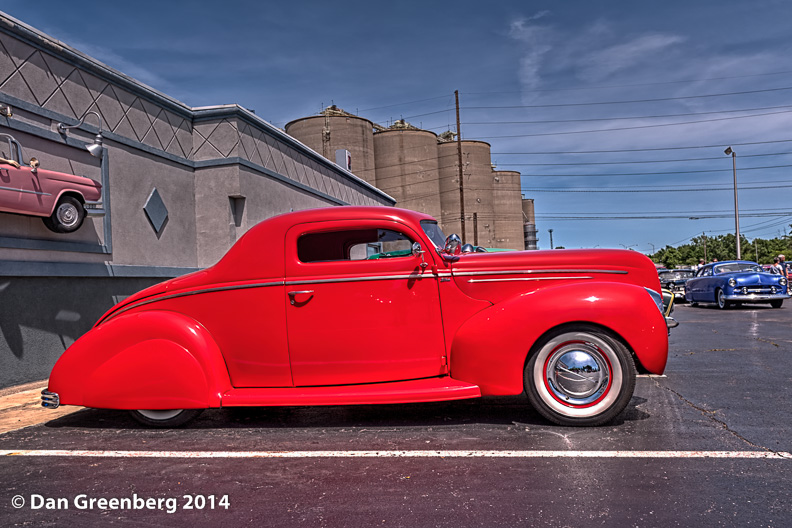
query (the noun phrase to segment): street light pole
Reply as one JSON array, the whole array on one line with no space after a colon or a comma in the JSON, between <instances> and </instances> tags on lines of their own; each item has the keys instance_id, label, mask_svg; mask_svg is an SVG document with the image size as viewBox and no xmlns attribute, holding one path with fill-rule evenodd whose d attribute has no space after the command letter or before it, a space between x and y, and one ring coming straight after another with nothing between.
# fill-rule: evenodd
<instances>
[{"instance_id":1,"label":"street light pole","mask_svg":"<svg viewBox=\"0 0 792 528\"><path fill-rule=\"evenodd\" d=\"M553 242L553 229L548 229L550 238L550 249L554 249Z\"/></svg>"},{"instance_id":2,"label":"street light pole","mask_svg":"<svg viewBox=\"0 0 792 528\"><path fill-rule=\"evenodd\" d=\"M736 248L736 254L737 260L741 260L741 253L740 234L739 223L738 200L736 170L736 153L730 146L723 152L727 155L731 155L733 162L733 171L734 193L735 224Z\"/></svg>"}]
</instances>

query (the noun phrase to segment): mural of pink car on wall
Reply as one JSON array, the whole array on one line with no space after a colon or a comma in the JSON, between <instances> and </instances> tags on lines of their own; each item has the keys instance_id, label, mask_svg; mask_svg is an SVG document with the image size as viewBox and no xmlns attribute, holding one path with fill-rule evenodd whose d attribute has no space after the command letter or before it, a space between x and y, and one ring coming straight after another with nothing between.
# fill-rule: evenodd
<instances>
[{"instance_id":1,"label":"mural of pink car on wall","mask_svg":"<svg viewBox=\"0 0 792 528\"><path fill-rule=\"evenodd\" d=\"M86 215L85 203L97 201L101 198L101 184L87 177L40 169L37 158L31 158L28 165L23 164L21 147L17 140L7 134L0 135L8 140L9 159L0 157L0 212L10 213L41 217L46 227L55 233L68 233L76 231L81 226Z\"/></svg>"}]
</instances>

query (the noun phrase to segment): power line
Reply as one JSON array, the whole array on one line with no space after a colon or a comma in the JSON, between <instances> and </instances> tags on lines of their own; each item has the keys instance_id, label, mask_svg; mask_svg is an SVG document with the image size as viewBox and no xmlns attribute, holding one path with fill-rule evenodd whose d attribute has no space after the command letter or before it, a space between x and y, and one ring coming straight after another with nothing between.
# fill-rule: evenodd
<instances>
[{"instance_id":1,"label":"power line","mask_svg":"<svg viewBox=\"0 0 792 528\"><path fill-rule=\"evenodd\" d=\"M608 177L631 176L661 175L678 174L710 173L727 171L731 172L731 169L711 169L709 170L670 171L660 172L647 172L625 173L601 174L522 174L521 178L532 177ZM762 170L792 167L792 165L778 165L776 166L752 167L740 168L739 171Z\"/></svg>"},{"instance_id":2,"label":"power line","mask_svg":"<svg viewBox=\"0 0 792 528\"><path fill-rule=\"evenodd\" d=\"M670 214L662 215L645 215L623 216L552 216L536 215L537 220L553 221L592 220L645 220L668 219L690 219L689 213L675 215ZM785 216L789 216L789 211L782 213L773 213L741 214L741 216L750 217ZM700 219L706 219L729 218L733 217L733 213L725 213L727 214L695 215Z\"/></svg>"},{"instance_id":3,"label":"power line","mask_svg":"<svg viewBox=\"0 0 792 528\"><path fill-rule=\"evenodd\" d=\"M792 112L792 110L782 111L731 117L689 121L649 125L645 125L629 127L618 127L603 129L598 129L574 131L554 132L530 134L521 134L490 136L477 136L478 139L494 139L524 137L539 137L565 135L619 131L656 128L692 124L715 122L740 119L744 119L772 115L783 114Z\"/></svg>"},{"instance_id":4,"label":"power line","mask_svg":"<svg viewBox=\"0 0 792 528\"><path fill-rule=\"evenodd\" d=\"M543 192L552 193L675 193L700 192L733 191L733 187L711 188L688 188L682 189L660 188L642 190L630 189L609 189L605 190L601 189L551 189L521 188L524 193L539 193ZM751 190L776 189L783 188L792 188L792 184L788 185L760 186L746 187L748 186L738 186L738 190L744 191Z\"/></svg>"},{"instance_id":5,"label":"power line","mask_svg":"<svg viewBox=\"0 0 792 528\"><path fill-rule=\"evenodd\" d=\"M480 95L525 93L548 92L569 91L586 90L648 86L652 86L712 81L717 80L724 80L788 74L792 71L782 71L780 72L773 72L758 74L731 76L704 79L669 81L649 83L641 83L616 85L591 86L572 88L562 88L540 89L517 91L473 92L460 92L461 94L470 95Z\"/></svg>"},{"instance_id":6,"label":"power line","mask_svg":"<svg viewBox=\"0 0 792 528\"><path fill-rule=\"evenodd\" d=\"M696 149L709 148L723 148L723 144L717 145L683 146L673 147L662 147L654 148L632 149L593 150L587 151L555 151L533 152L493 152L492 155L544 155L567 154L586 154L609 153L638 152ZM732 143L731 146L745 146L769 144L777 143L792 142L792 139L785 139L781 140L774 140L755 142Z\"/></svg>"},{"instance_id":7,"label":"power line","mask_svg":"<svg viewBox=\"0 0 792 528\"><path fill-rule=\"evenodd\" d=\"M623 116L600 118L560 120L510 121L466 122L467 125L503 125L526 124L574 123L581 122L609 121L620 120L647 119L693 116L743 112L769 110L785 108L790 108L792 105L782 105L780 106L775 106L744 109L727 110L700 112L655 115L633 116Z\"/></svg>"},{"instance_id":8,"label":"power line","mask_svg":"<svg viewBox=\"0 0 792 528\"><path fill-rule=\"evenodd\" d=\"M644 103L703 98L753 94L774 92L792 90L792 86L776 88L722 93L660 98L630 100L610 101L579 103L566 103L535 105L486 106L467 106L462 108L467 110L476 109L509 109L532 108L569 107L604 105Z\"/></svg>"},{"instance_id":9,"label":"power line","mask_svg":"<svg viewBox=\"0 0 792 528\"><path fill-rule=\"evenodd\" d=\"M597 162L561 163L501 163L497 166L577 166L600 165L633 164L661 163L684 162L698 161L723 160L723 156L715 157L679 159L665 160L651 160L629 161ZM783 152L781 153L753 154L739 156L742 158L757 157L764 157L786 155L792 154L792 152Z\"/></svg>"}]
</instances>

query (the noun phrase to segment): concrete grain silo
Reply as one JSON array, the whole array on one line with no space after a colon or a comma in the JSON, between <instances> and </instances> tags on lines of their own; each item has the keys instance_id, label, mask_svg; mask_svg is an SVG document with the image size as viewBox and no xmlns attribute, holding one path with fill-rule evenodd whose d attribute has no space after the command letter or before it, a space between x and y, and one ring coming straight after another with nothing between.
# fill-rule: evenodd
<instances>
[{"instance_id":1,"label":"concrete grain silo","mask_svg":"<svg viewBox=\"0 0 792 528\"><path fill-rule=\"evenodd\" d=\"M292 121L286 125L285 132L331 161L336 162L336 150L344 149L351 153L351 172L372 185L376 185L373 138L374 125L371 121L341 110L334 105L325 109L320 115L302 118Z\"/></svg>"},{"instance_id":2,"label":"concrete grain silo","mask_svg":"<svg viewBox=\"0 0 792 528\"><path fill-rule=\"evenodd\" d=\"M495 242L494 246L500 248L521 250L525 249L523 224L520 173L516 171L493 171L493 197L495 216Z\"/></svg>"},{"instance_id":3,"label":"concrete grain silo","mask_svg":"<svg viewBox=\"0 0 792 528\"><path fill-rule=\"evenodd\" d=\"M523 224L525 247L526 250L538 250L538 240L535 216L534 201L533 199L522 199Z\"/></svg>"},{"instance_id":4,"label":"concrete grain silo","mask_svg":"<svg viewBox=\"0 0 792 528\"><path fill-rule=\"evenodd\" d=\"M400 120L388 129L374 132L374 153L377 187L396 199L396 206L426 213L440 220L441 215L438 161L438 147L436 134L412 126Z\"/></svg>"},{"instance_id":5,"label":"concrete grain silo","mask_svg":"<svg viewBox=\"0 0 792 528\"><path fill-rule=\"evenodd\" d=\"M481 141L463 140L461 144L465 202L465 242L492 248L495 242L493 192L493 171L491 166L490 145ZM460 211L457 148L457 142L446 142L438 144L438 151L440 178L440 193L443 227L447 234L453 232L461 235L461 215Z\"/></svg>"}]
</instances>

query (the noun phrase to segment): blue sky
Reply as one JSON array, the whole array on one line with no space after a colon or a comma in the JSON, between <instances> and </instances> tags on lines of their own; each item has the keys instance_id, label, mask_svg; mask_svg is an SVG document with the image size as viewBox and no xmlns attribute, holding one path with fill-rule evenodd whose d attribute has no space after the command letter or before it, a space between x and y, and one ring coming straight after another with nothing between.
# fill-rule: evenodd
<instances>
[{"instance_id":1,"label":"blue sky","mask_svg":"<svg viewBox=\"0 0 792 528\"><path fill-rule=\"evenodd\" d=\"M730 144L737 153L741 229L749 239L778 237L792 221L792 186L792 156L792 2L777 0L628 2L588 1L412 2L198 2L104 2L5 0L0 10L191 106L239 103L276 125L317 112L332 103L386 126L399 117L438 133L454 126L453 91L460 90L463 138L489 141L498 169L520 171L526 196L535 198L541 249L549 247L548 229L553 229L554 244L568 247L629 247L644 252L686 242L692 235L734 232L731 159L722 152Z\"/></svg>"}]
</instances>

